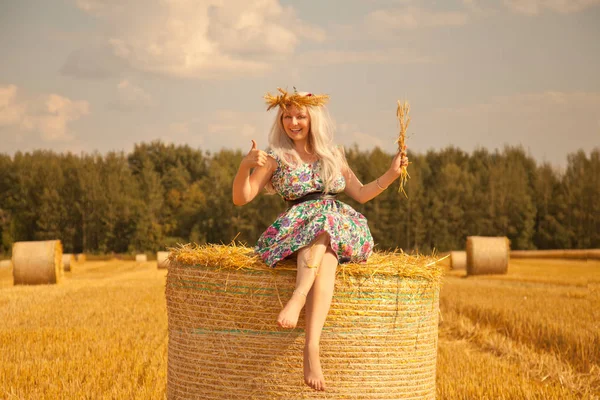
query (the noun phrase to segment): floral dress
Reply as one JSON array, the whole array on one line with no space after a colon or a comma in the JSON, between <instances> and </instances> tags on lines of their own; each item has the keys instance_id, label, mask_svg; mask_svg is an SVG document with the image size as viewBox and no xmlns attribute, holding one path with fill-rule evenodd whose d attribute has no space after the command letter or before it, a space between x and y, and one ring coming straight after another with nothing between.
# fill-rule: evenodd
<instances>
[{"instance_id":1,"label":"floral dress","mask_svg":"<svg viewBox=\"0 0 600 400\"><path fill-rule=\"evenodd\" d=\"M335 199L316 199L302 202L292 206L278 216L274 223L259 237L255 250L269 266L274 267L277 262L291 255L298 250L308 245L321 233L326 232L330 235L330 246L337 255L338 263L365 262L373 250L373 240L365 217L348 205ZM276 192L286 200L294 200L312 192L325 190L320 175L320 161L310 164L302 164L296 167L291 167L282 162L272 151L268 154L277 161L277 167L270 180ZM333 193L343 192L345 186L345 178L340 175L328 192Z\"/></svg>"}]
</instances>

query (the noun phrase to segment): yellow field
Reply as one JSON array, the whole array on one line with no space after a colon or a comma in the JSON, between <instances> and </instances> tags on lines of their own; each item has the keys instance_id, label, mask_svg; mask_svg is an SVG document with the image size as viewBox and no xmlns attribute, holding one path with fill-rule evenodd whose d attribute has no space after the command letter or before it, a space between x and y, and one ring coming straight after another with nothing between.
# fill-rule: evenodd
<instances>
[{"instance_id":1,"label":"yellow field","mask_svg":"<svg viewBox=\"0 0 600 400\"><path fill-rule=\"evenodd\" d=\"M157 270L155 261L138 264L132 261L93 261L74 268L59 285L12 287L12 271L0 269L0 399L161 399L165 397L167 354L167 322L164 289L166 270ZM600 261L512 260L507 276L463 278L461 272L449 271L442 289L440 335L438 358L438 399L600 399Z\"/></svg>"}]
</instances>

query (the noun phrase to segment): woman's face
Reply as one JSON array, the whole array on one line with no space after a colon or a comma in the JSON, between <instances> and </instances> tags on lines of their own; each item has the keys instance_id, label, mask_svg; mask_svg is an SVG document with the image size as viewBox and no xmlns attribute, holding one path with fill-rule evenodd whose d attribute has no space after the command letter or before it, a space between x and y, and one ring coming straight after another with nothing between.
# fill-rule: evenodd
<instances>
[{"instance_id":1,"label":"woman's face","mask_svg":"<svg viewBox=\"0 0 600 400\"><path fill-rule=\"evenodd\" d=\"M310 116L306 109L307 108L301 108L291 105L282 113L282 123L288 137L294 141L302 141L307 140L310 129Z\"/></svg>"}]
</instances>

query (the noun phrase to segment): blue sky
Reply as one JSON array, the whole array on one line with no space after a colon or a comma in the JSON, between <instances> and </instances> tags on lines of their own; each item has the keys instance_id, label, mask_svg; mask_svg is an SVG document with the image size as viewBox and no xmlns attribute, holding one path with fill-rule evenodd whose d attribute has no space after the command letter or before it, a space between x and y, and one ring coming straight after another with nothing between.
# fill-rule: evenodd
<instances>
[{"instance_id":1,"label":"blue sky","mask_svg":"<svg viewBox=\"0 0 600 400\"><path fill-rule=\"evenodd\" d=\"M274 112L266 112L262 95L279 87L330 94L329 110L337 125L336 140L345 145L357 144L362 150L378 146L392 153L398 128L395 116L396 99L408 100L412 106L408 148L419 153L452 145L470 152L475 148L502 149L504 145L522 145L536 160L563 167L568 153L600 147L600 0L507 0L503 1L347 0L343 1L223 0L71 0L39 1L0 2L0 153L41 149L78 152L121 150L130 151L135 143L159 140L215 151L224 148L248 149L253 138L264 148Z\"/></svg>"}]
</instances>

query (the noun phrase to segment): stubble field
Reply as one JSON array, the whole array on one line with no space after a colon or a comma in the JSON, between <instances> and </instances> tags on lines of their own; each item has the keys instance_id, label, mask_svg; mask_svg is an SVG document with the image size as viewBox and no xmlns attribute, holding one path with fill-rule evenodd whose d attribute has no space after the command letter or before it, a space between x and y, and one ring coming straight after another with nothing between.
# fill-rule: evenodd
<instances>
[{"instance_id":1,"label":"stubble field","mask_svg":"<svg viewBox=\"0 0 600 400\"><path fill-rule=\"evenodd\" d=\"M113 261L90 261L74 267L58 285L28 286L13 286L11 269L0 269L0 399L165 399L167 360L167 319L164 292L166 270L158 270L155 262ZM464 272L448 271L440 297L441 316L438 354L437 385L438 399L600 399L600 261L544 260L517 260L511 260L508 275L464 278Z\"/></svg>"}]
</instances>

